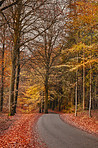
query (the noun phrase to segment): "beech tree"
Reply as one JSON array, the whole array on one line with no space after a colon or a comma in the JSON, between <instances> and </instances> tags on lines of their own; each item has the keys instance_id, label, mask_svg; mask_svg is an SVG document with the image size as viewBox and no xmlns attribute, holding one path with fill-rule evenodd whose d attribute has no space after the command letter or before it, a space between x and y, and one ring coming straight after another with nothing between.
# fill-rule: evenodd
<instances>
[{"instance_id":1,"label":"beech tree","mask_svg":"<svg viewBox=\"0 0 98 148\"><path fill-rule=\"evenodd\" d=\"M42 5L44 4L44 0L43 2L38 1L34 1L33 5L35 6L30 7L31 3L31 1L28 1L24 2L20 0L19 0L16 6L10 10L13 20L11 18L12 23L14 27L13 28L12 35L13 33L13 42L12 59L12 67L10 87L9 103L10 108L9 108L11 116L12 115L14 115L17 102L18 89L19 81L19 75L20 71L19 60L20 49L23 48L24 45L38 36L38 34L36 35L32 32L35 28L35 26L34 22L37 21L38 21L38 17L36 17L35 13L36 9L38 9ZM14 99L14 95L15 75L17 78L16 83L16 94ZM26 11L24 10L27 8L29 7L31 8ZM17 66L17 73L18 75L16 76L16 68ZM17 65L18 62L18 66L15 65ZM24 41L22 40L25 39ZM33 17L34 15L35 17Z\"/></svg>"},{"instance_id":2,"label":"beech tree","mask_svg":"<svg viewBox=\"0 0 98 148\"><path fill-rule=\"evenodd\" d=\"M28 49L31 51L32 55L32 57L31 62L34 63L32 66L33 67L38 71L39 75L41 75L43 80L45 91L44 89L45 95L45 100L44 109L45 113L48 113L48 100L49 92L48 94L49 88L49 78L52 71L51 67L53 66L57 58L60 54L63 47L62 42L59 38L63 38L62 35L63 33L64 35L64 25L63 21L64 15L63 9L64 11L64 5L62 9L61 4L60 2L55 2L49 1L51 2L47 2L46 5L44 5L42 9L39 10L41 14L43 13L41 13L44 9L44 14L39 17L41 18L41 26L38 31L38 28L35 30L40 33L41 28L43 30L45 30L47 27L48 29L41 34L40 37L35 40L33 44L32 42L30 45L32 48ZM49 26L51 27L48 28L48 26ZM37 66L34 66L35 65Z\"/></svg>"},{"instance_id":3,"label":"beech tree","mask_svg":"<svg viewBox=\"0 0 98 148\"><path fill-rule=\"evenodd\" d=\"M0 62L1 66L1 103L1 111L3 104L3 94L5 94L4 89L8 80L7 91L8 96L9 80L8 82L9 77L11 78L10 82L9 99L9 114L14 115L16 111L17 102L19 86L19 81L20 75L23 85L26 81L25 80L26 78L30 79L30 87L28 82L28 88L26 85L26 95L24 95L24 102L26 102L26 98L30 97L29 92L29 88L30 88L30 92L36 90L40 85L42 89L38 90L38 95L34 102L42 100L42 93L44 96L44 101L45 113L48 113L48 105L52 106L53 110L56 107L62 109L74 106L76 116L79 107L85 109L89 109L89 116L91 116L91 109L94 105L93 101L96 97L97 89L96 75L97 61L97 51L96 53L97 45L97 33L98 35L97 26L97 10L98 6L96 1L66 0L67 1L55 0L43 0L45 1L37 0L25 0L27 1L19 0L13 1L1 0L0 3L0 34L3 36L0 36L0 50L2 54ZM9 70L5 68L5 62L6 56L4 54L7 48L11 55L9 58L8 68L10 67L8 79L4 74ZM29 72L28 77L24 76L25 71ZM32 74L34 77L29 78ZM32 78L36 79L36 83ZM5 36L8 35L10 39ZM20 73L22 67L23 71ZM3 79L6 78L6 81ZM53 78L55 79L53 82ZM21 92L23 92L21 88Z\"/></svg>"},{"instance_id":4,"label":"beech tree","mask_svg":"<svg viewBox=\"0 0 98 148\"><path fill-rule=\"evenodd\" d=\"M2 56L1 57L1 92L0 105L0 111L4 110L3 109L3 100L4 96L3 98L4 90L4 59L5 45L5 31L6 29L4 25L2 29L3 34L2 35L1 34L2 38L1 44L2 42L1 52Z\"/></svg>"},{"instance_id":5,"label":"beech tree","mask_svg":"<svg viewBox=\"0 0 98 148\"><path fill-rule=\"evenodd\" d=\"M0 29L0 111L4 110L3 109L4 99L7 94L5 91L7 89L7 85L9 85L9 82L6 82L7 76L8 78L8 73L10 58L9 59L9 63L8 60L8 56L10 48L8 44L9 44L10 41L10 45L11 47L11 42L9 38L10 35L8 35L8 29L7 24L4 24ZM3 23L5 21L3 17L1 19Z\"/></svg>"}]
</instances>

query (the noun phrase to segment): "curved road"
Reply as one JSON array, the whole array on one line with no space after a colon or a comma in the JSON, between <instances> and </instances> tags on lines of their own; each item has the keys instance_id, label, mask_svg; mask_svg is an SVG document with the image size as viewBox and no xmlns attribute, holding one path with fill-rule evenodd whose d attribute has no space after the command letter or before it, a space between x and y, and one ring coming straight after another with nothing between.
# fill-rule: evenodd
<instances>
[{"instance_id":1,"label":"curved road","mask_svg":"<svg viewBox=\"0 0 98 148\"><path fill-rule=\"evenodd\" d=\"M59 114L45 114L41 116L38 121L37 124L39 134L42 139L46 144L48 147L49 148L98 148L98 137L92 135L80 130L65 123L60 119Z\"/></svg>"}]
</instances>

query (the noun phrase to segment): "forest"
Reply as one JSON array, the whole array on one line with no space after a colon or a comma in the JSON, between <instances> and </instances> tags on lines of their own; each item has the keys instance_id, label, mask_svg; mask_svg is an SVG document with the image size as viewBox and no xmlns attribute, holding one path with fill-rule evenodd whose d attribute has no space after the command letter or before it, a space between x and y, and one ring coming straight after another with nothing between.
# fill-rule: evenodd
<instances>
[{"instance_id":1,"label":"forest","mask_svg":"<svg viewBox=\"0 0 98 148\"><path fill-rule=\"evenodd\" d=\"M10 115L14 115L18 111L24 113L31 113L35 110L39 108L39 112L43 112L48 113L48 109L66 112L75 112L76 117L78 111L89 110L89 115L91 118L91 109L95 110L98 109L98 92L97 88L98 84L98 51L97 53L98 45L97 43L98 39L98 0L30 0L18 0L14 1L10 0L1 0L0 3L0 112L6 112Z\"/></svg>"},{"instance_id":2,"label":"forest","mask_svg":"<svg viewBox=\"0 0 98 148\"><path fill-rule=\"evenodd\" d=\"M0 148L74 148L98 148L98 72L98 0L0 0Z\"/></svg>"}]
</instances>

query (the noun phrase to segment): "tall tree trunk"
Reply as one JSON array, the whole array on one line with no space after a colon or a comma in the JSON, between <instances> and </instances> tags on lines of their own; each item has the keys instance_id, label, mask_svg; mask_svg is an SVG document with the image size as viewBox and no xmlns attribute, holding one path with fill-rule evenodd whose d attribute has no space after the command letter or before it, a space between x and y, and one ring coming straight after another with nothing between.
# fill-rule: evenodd
<instances>
[{"instance_id":1,"label":"tall tree trunk","mask_svg":"<svg viewBox=\"0 0 98 148\"><path fill-rule=\"evenodd\" d=\"M61 97L58 102L59 107L59 111L61 111L61 101L62 103Z\"/></svg>"},{"instance_id":2,"label":"tall tree trunk","mask_svg":"<svg viewBox=\"0 0 98 148\"><path fill-rule=\"evenodd\" d=\"M44 107L45 113L48 113L48 73L46 73L45 88L45 103Z\"/></svg>"},{"instance_id":3,"label":"tall tree trunk","mask_svg":"<svg viewBox=\"0 0 98 148\"><path fill-rule=\"evenodd\" d=\"M77 116L77 108L78 96L78 69L76 69L76 83L75 96L75 116ZM78 53L77 55L77 64L78 62Z\"/></svg>"},{"instance_id":4,"label":"tall tree trunk","mask_svg":"<svg viewBox=\"0 0 98 148\"><path fill-rule=\"evenodd\" d=\"M91 106L92 94L92 83L91 85L92 80L92 76L91 69L92 71L91 62L90 64L90 92L89 105L89 117L91 117Z\"/></svg>"},{"instance_id":5,"label":"tall tree trunk","mask_svg":"<svg viewBox=\"0 0 98 148\"><path fill-rule=\"evenodd\" d=\"M56 109L55 108L55 100L53 100L52 103L52 110Z\"/></svg>"},{"instance_id":6,"label":"tall tree trunk","mask_svg":"<svg viewBox=\"0 0 98 148\"><path fill-rule=\"evenodd\" d=\"M15 102L14 109L14 113L16 113L17 100L18 96L18 92L19 84L20 70L20 52L18 48L18 55L17 60L17 64L16 77L16 82L15 86L16 84L15 89L15 100L14 98Z\"/></svg>"},{"instance_id":7,"label":"tall tree trunk","mask_svg":"<svg viewBox=\"0 0 98 148\"><path fill-rule=\"evenodd\" d=\"M77 82L77 73L78 73L76 69L76 83L75 96L75 116L77 116L77 99L78 95L77 97L78 93L77 92L78 88L76 87L78 87Z\"/></svg>"},{"instance_id":8,"label":"tall tree trunk","mask_svg":"<svg viewBox=\"0 0 98 148\"><path fill-rule=\"evenodd\" d=\"M42 98L41 106L42 114L44 111L44 98Z\"/></svg>"},{"instance_id":9,"label":"tall tree trunk","mask_svg":"<svg viewBox=\"0 0 98 148\"><path fill-rule=\"evenodd\" d=\"M92 81L92 74L91 69L92 71L91 61L90 63L90 92L89 105L89 117L91 117L91 105L92 101L91 103L92 99L92 83L91 85ZM91 29L91 45L92 43L92 27ZM92 57L92 50L90 53L90 60Z\"/></svg>"},{"instance_id":10,"label":"tall tree trunk","mask_svg":"<svg viewBox=\"0 0 98 148\"><path fill-rule=\"evenodd\" d=\"M95 108L95 104L97 96L96 93L97 95L97 87L98 75L96 75L95 80L95 84L94 97L94 110Z\"/></svg>"},{"instance_id":11,"label":"tall tree trunk","mask_svg":"<svg viewBox=\"0 0 98 148\"><path fill-rule=\"evenodd\" d=\"M92 88L91 83L91 62L90 65L90 93L89 106L89 117L91 117L91 100L92 96L91 98L92 93L91 95Z\"/></svg>"},{"instance_id":12,"label":"tall tree trunk","mask_svg":"<svg viewBox=\"0 0 98 148\"><path fill-rule=\"evenodd\" d=\"M16 67L16 55L17 55L15 51L17 50L15 49L14 48L12 55L12 63L11 76L10 85L9 98L9 113L10 115L14 115L15 114L14 111L14 87L15 81Z\"/></svg>"},{"instance_id":13,"label":"tall tree trunk","mask_svg":"<svg viewBox=\"0 0 98 148\"><path fill-rule=\"evenodd\" d=\"M39 107L39 113L41 113L41 102L40 100Z\"/></svg>"},{"instance_id":14,"label":"tall tree trunk","mask_svg":"<svg viewBox=\"0 0 98 148\"><path fill-rule=\"evenodd\" d=\"M17 4L17 7L15 9L15 17L13 18L14 20L14 38L13 43L14 41L14 47L12 53L12 64L11 77L10 86L9 101L9 113L10 115L14 115L16 113L14 112L15 110L14 111L15 107L14 92L15 79L16 69L16 61L18 54L19 47L18 47L20 43L20 39L21 27L20 29L21 23L20 18L21 16L22 2L23 1L19 0ZM17 86L18 88L18 85Z\"/></svg>"},{"instance_id":15,"label":"tall tree trunk","mask_svg":"<svg viewBox=\"0 0 98 148\"><path fill-rule=\"evenodd\" d=\"M84 48L83 51L83 111L85 108L85 61Z\"/></svg>"},{"instance_id":16,"label":"tall tree trunk","mask_svg":"<svg viewBox=\"0 0 98 148\"><path fill-rule=\"evenodd\" d=\"M3 100L4 86L4 56L5 44L3 40L3 42L2 55L2 65L1 78L1 96L0 107L0 111L4 110L3 109Z\"/></svg>"},{"instance_id":17,"label":"tall tree trunk","mask_svg":"<svg viewBox=\"0 0 98 148\"><path fill-rule=\"evenodd\" d=\"M73 105L73 89L71 87L71 108Z\"/></svg>"}]
</instances>

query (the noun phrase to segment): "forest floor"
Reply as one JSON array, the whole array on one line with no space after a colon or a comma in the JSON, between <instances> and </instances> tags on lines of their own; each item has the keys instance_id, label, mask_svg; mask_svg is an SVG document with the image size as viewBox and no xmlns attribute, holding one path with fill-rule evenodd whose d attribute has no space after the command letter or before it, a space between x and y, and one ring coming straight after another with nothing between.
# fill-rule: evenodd
<instances>
[{"instance_id":1,"label":"forest floor","mask_svg":"<svg viewBox=\"0 0 98 148\"><path fill-rule=\"evenodd\" d=\"M46 148L46 146L41 140L39 136L35 127L36 127L36 124L39 118L42 114L37 113L29 114L17 114L14 116L10 116L9 118L8 114L0 113L0 148L32 148L30 147L39 148ZM88 113L87 111L78 113L77 117L73 116L75 115L71 113L69 114L57 112L60 114L60 118L66 122L67 122L72 125L90 133L98 135L98 110L92 112L92 118L90 118L88 117Z\"/></svg>"},{"instance_id":2,"label":"forest floor","mask_svg":"<svg viewBox=\"0 0 98 148\"><path fill-rule=\"evenodd\" d=\"M35 126L38 119L38 118L42 115L38 113L35 113L31 114L17 114L14 116L10 117L9 118L7 114L0 114L0 148L32 148L30 147L39 148L44 148L46 147L44 143L42 142L37 133L35 129Z\"/></svg>"},{"instance_id":3,"label":"forest floor","mask_svg":"<svg viewBox=\"0 0 98 148\"><path fill-rule=\"evenodd\" d=\"M89 118L89 114L88 111L79 112L77 113L77 117L75 117L74 113L66 114L68 113L60 113L60 118L64 121L70 124L71 125L81 129L82 130L83 130L89 133L94 134L98 136L98 110L94 110L96 111L92 111L92 116L93 117Z\"/></svg>"}]
</instances>

